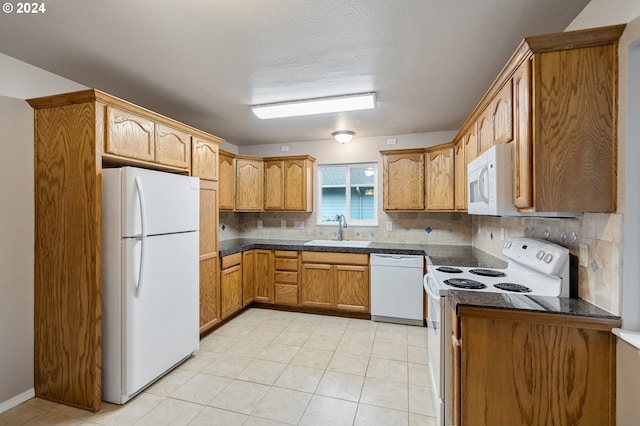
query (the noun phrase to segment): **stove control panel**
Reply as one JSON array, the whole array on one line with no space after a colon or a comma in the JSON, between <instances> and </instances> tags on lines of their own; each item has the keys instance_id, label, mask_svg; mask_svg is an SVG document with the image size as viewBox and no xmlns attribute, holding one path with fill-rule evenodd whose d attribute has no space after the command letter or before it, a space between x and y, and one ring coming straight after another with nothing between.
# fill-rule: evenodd
<instances>
[{"instance_id":1,"label":"stove control panel","mask_svg":"<svg viewBox=\"0 0 640 426\"><path fill-rule=\"evenodd\" d=\"M510 259L537 271L547 274L557 276L561 275L568 261L569 252L566 248L548 241L538 239L522 237L514 237L505 242L503 249L503 254Z\"/></svg>"}]
</instances>

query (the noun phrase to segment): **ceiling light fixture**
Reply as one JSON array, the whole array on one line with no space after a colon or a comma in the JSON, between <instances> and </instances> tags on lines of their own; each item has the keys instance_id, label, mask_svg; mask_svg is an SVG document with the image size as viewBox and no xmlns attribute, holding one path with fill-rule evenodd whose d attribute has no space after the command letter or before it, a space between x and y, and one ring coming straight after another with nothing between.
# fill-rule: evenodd
<instances>
[{"instance_id":1,"label":"ceiling light fixture","mask_svg":"<svg viewBox=\"0 0 640 426\"><path fill-rule=\"evenodd\" d=\"M332 135L338 143L345 144L351 141L355 134L355 132L346 130L339 130L341 131L336 131L332 133Z\"/></svg>"},{"instance_id":2,"label":"ceiling light fixture","mask_svg":"<svg viewBox=\"0 0 640 426\"><path fill-rule=\"evenodd\" d=\"M374 109L376 104L375 92L365 93L301 100L278 103L255 105L251 107L254 114L261 119L265 119L309 115L367 109Z\"/></svg>"}]
</instances>

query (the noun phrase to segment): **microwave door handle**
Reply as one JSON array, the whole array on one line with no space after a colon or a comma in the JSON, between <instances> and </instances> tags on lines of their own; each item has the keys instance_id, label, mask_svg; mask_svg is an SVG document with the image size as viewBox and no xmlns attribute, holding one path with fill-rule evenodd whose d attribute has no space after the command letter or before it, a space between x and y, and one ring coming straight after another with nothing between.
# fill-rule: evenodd
<instances>
[{"instance_id":1,"label":"microwave door handle","mask_svg":"<svg viewBox=\"0 0 640 426\"><path fill-rule=\"evenodd\" d=\"M487 177L488 171L488 167L486 164L481 171L479 177L478 181L479 191L479 195L482 201L486 204L490 203L489 202L488 194L485 193L485 185Z\"/></svg>"}]
</instances>

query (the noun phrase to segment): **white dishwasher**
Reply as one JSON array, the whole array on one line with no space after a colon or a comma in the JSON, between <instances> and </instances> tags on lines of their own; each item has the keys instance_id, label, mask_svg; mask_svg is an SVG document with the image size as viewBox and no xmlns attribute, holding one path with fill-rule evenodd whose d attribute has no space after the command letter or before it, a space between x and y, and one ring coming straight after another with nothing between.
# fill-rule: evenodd
<instances>
[{"instance_id":1,"label":"white dishwasher","mask_svg":"<svg viewBox=\"0 0 640 426\"><path fill-rule=\"evenodd\" d=\"M376 254L370 254L371 292L371 319L375 321L390 322L423 326L423 285L424 255Z\"/></svg>"}]
</instances>

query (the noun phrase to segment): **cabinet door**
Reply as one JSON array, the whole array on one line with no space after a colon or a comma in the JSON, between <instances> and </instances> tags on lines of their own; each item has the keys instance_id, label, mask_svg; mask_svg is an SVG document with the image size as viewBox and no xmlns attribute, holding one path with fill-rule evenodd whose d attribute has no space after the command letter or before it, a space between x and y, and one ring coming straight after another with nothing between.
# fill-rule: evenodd
<instances>
[{"instance_id":1,"label":"cabinet door","mask_svg":"<svg viewBox=\"0 0 640 426\"><path fill-rule=\"evenodd\" d=\"M254 280L255 302L274 303L274 286L273 253L269 250L254 250L255 256Z\"/></svg>"},{"instance_id":2,"label":"cabinet door","mask_svg":"<svg viewBox=\"0 0 640 426\"><path fill-rule=\"evenodd\" d=\"M452 390L451 391L452 399L451 408L451 413L452 425L461 425L461 354L460 341L453 331L450 337L451 347L450 346L452 360L451 381Z\"/></svg>"},{"instance_id":3,"label":"cabinet door","mask_svg":"<svg viewBox=\"0 0 640 426\"><path fill-rule=\"evenodd\" d=\"M531 65L530 61L525 61L515 72L513 77L514 107L514 127L515 131L514 146L514 203L517 208L528 208L533 207L532 178L533 173L532 164L532 148L530 106L531 74Z\"/></svg>"},{"instance_id":4,"label":"cabinet door","mask_svg":"<svg viewBox=\"0 0 640 426\"><path fill-rule=\"evenodd\" d=\"M477 131L475 123L465 134L463 138L464 147L465 163L465 174L466 172L466 166L473 160L477 157L478 153L478 146Z\"/></svg>"},{"instance_id":5,"label":"cabinet door","mask_svg":"<svg viewBox=\"0 0 640 426\"><path fill-rule=\"evenodd\" d=\"M192 176L197 176L203 179L218 181L218 170L219 166L218 149L218 143L206 140L201 138L193 137L192 140Z\"/></svg>"},{"instance_id":6,"label":"cabinet door","mask_svg":"<svg viewBox=\"0 0 640 426\"><path fill-rule=\"evenodd\" d=\"M154 161L155 151L155 123L149 119L143 118L131 113L107 106L107 120L105 144L105 154L112 154L135 159L147 161Z\"/></svg>"},{"instance_id":7,"label":"cabinet door","mask_svg":"<svg viewBox=\"0 0 640 426\"><path fill-rule=\"evenodd\" d=\"M454 204L455 210L460 210L462 211L467 209L467 171L463 139L461 139L455 144L454 151L454 169L455 173L454 182L454 192L455 202Z\"/></svg>"},{"instance_id":8,"label":"cabinet door","mask_svg":"<svg viewBox=\"0 0 640 426\"><path fill-rule=\"evenodd\" d=\"M301 305L305 306L325 308L332 308L335 306L333 292L334 275L335 271L331 265L327 264L322 264L302 263L300 290Z\"/></svg>"},{"instance_id":9,"label":"cabinet door","mask_svg":"<svg viewBox=\"0 0 640 426\"><path fill-rule=\"evenodd\" d=\"M206 256L217 255L218 249L218 183L201 179L200 184L200 256Z\"/></svg>"},{"instance_id":10,"label":"cabinet door","mask_svg":"<svg viewBox=\"0 0 640 426\"><path fill-rule=\"evenodd\" d=\"M236 158L236 198L235 209L239 211L258 211L263 209L263 164L262 160L253 160Z\"/></svg>"},{"instance_id":11,"label":"cabinet door","mask_svg":"<svg viewBox=\"0 0 640 426\"><path fill-rule=\"evenodd\" d=\"M492 136L493 135L492 145L493 144L507 143L513 141L513 120L512 105L513 99L512 84L511 80L509 80L492 101L490 105L491 117L491 122L493 126Z\"/></svg>"},{"instance_id":12,"label":"cabinet door","mask_svg":"<svg viewBox=\"0 0 640 426\"><path fill-rule=\"evenodd\" d=\"M254 250L243 252L242 259L243 275L242 273L243 287L243 306L250 304L254 299L254 287L255 259Z\"/></svg>"},{"instance_id":13,"label":"cabinet door","mask_svg":"<svg viewBox=\"0 0 640 426\"><path fill-rule=\"evenodd\" d=\"M211 257L200 261L200 333L204 333L221 320L220 309L220 287L218 284L218 257Z\"/></svg>"},{"instance_id":14,"label":"cabinet door","mask_svg":"<svg viewBox=\"0 0 640 426\"><path fill-rule=\"evenodd\" d=\"M452 146L427 151L427 182L426 186L427 196L427 210L450 210L454 209L454 151Z\"/></svg>"},{"instance_id":15,"label":"cabinet door","mask_svg":"<svg viewBox=\"0 0 640 426\"><path fill-rule=\"evenodd\" d=\"M285 198L284 167L282 160L269 160L264 162L264 210L284 210Z\"/></svg>"},{"instance_id":16,"label":"cabinet door","mask_svg":"<svg viewBox=\"0 0 640 426\"><path fill-rule=\"evenodd\" d=\"M233 157L219 152L219 209L227 211L233 210L235 206L235 165Z\"/></svg>"},{"instance_id":17,"label":"cabinet door","mask_svg":"<svg viewBox=\"0 0 640 426\"><path fill-rule=\"evenodd\" d=\"M383 157L383 204L384 210L424 210L425 206L425 202L424 153L402 153L400 154L385 154Z\"/></svg>"},{"instance_id":18,"label":"cabinet door","mask_svg":"<svg viewBox=\"0 0 640 426\"><path fill-rule=\"evenodd\" d=\"M477 121L477 133L479 153L481 153L485 151L491 147L493 142L493 133L492 135L493 126L491 120L490 108L486 108L483 112L479 117Z\"/></svg>"},{"instance_id":19,"label":"cabinet door","mask_svg":"<svg viewBox=\"0 0 640 426\"><path fill-rule=\"evenodd\" d=\"M336 287L336 307L341 310L360 312L366 313L370 311L369 276L369 269L367 266L343 265L335 265L336 270L335 275L336 279L335 283Z\"/></svg>"},{"instance_id":20,"label":"cabinet door","mask_svg":"<svg viewBox=\"0 0 640 426\"><path fill-rule=\"evenodd\" d=\"M155 161L159 163L189 170L191 157L191 135L163 124L157 124L157 137L155 149Z\"/></svg>"},{"instance_id":21,"label":"cabinet door","mask_svg":"<svg viewBox=\"0 0 640 426\"><path fill-rule=\"evenodd\" d=\"M221 312L222 318L225 318L236 311L243 307L242 277L242 265L238 264L229 268L222 270L221 275Z\"/></svg>"},{"instance_id":22,"label":"cabinet door","mask_svg":"<svg viewBox=\"0 0 640 426\"><path fill-rule=\"evenodd\" d=\"M312 189L307 185L305 160L288 160L284 162L284 191L285 195L284 200L284 209L290 211L307 211L307 191Z\"/></svg>"}]
</instances>

